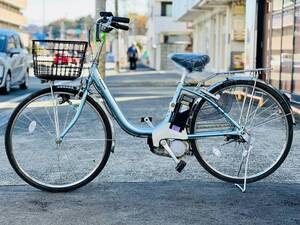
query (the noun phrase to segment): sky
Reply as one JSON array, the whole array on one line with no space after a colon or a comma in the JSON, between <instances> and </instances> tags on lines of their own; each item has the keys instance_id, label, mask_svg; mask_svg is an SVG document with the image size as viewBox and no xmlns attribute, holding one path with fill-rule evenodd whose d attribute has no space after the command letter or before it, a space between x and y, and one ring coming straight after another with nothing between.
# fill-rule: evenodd
<instances>
[{"instance_id":1,"label":"sky","mask_svg":"<svg viewBox=\"0 0 300 225\"><path fill-rule=\"evenodd\" d=\"M91 15L94 16L95 8L95 4L94 0L27 0L27 8L23 11L25 16L28 18L28 24L32 24L39 25L47 24L53 21L61 18L65 18L74 19L83 16ZM147 0L119 0L119 6L120 14L125 14L125 11L136 12L143 14L147 14ZM113 10L114 8L113 0L107 0L107 9Z\"/></svg>"}]
</instances>

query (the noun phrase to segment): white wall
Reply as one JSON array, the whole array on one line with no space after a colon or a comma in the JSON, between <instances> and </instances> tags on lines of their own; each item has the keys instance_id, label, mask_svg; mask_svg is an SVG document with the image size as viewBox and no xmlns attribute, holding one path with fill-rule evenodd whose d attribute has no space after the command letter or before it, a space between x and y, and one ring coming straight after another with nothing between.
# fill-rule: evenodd
<instances>
[{"instance_id":1,"label":"white wall","mask_svg":"<svg viewBox=\"0 0 300 225\"><path fill-rule=\"evenodd\" d=\"M173 0L173 12L174 16L177 20L187 13L188 13L189 9L190 10L196 5L202 1L203 0Z\"/></svg>"},{"instance_id":2,"label":"white wall","mask_svg":"<svg viewBox=\"0 0 300 225\"><path fill-rule=\"evenodd\" d=\"M147 32L149 56L150 66L158 70L162 69L161 68L161 51L160 44L162 43L164 34L178 34L182 33L187 32L187 27L186 23L182 22L178 22L175 17L169 17L161 16L161 2L166 2L166 0L149 0L149 6L150 12L147 26L148 30ZM173 2L169 0L168 2Z\"/></svg>"},{"instance_id":3,"label":"white wall","mask_svg":"<svg viewBox=\"0 0 300 225\"><path fill-rule=\"evenodd\" d=\"M229 39L230 29L230 19L231 15L229 6L217 9L201 14L201 16L196 17L193 21L194 32L193 33L194 40L193 44L193 52L197 53L210 55L211 61L207 68L211 70L219 71L228 69L230 66L230 51L235 48L240 47L237 45L232 45Z\"/></svg>"},{"instance_id":4,"label":"white wall","mask_svg":"<svg viewBox=\"0 0 300 225\"><path fill-rule=\"evenodd\" d=\"M206 4L204 0L188 0L184 1L180 0L174 0L173 10L176 15L176 18L181 21L190 21L193 25L193 51L196 53L206 54L210 56L212 62L208 65L208 69L217 71L221 71L230 69L231 61L231 53L235 51L243 53L245 44L243 41L238 41L232 40L232 34L234 18L232 11L232 5L229 0L223 2L225 3L219 6L215 0L216 4L212 4L214 1L210 1L211 4ZM204 3L203 7L198 8L200 3ZM253 0L247 0L247 2L257 2Z\"/></svg>"}]
</instances>

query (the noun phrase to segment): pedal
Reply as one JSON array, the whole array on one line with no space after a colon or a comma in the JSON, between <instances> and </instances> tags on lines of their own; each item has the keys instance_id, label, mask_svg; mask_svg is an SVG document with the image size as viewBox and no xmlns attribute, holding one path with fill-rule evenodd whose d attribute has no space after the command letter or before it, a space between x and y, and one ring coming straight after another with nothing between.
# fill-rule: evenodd
<instances>
[{"instance_id":1,"label":"pedal","mask_svg":"<svg viewBox=\"0 0 300 225\"><path fill-rule=\"evenodd\" d=\"M167 142L168 141L163 140L162 139L161 144L164 148L169 154L175 162L177 164L175 168L179 173L183 170L186 165L186 162L182 160L178 160L177 158L169 146Z\"/></svg>"},{"instance_id":2,"label":"pedal","mask_svg":"<svg viewBox=\"0 0 300 225\"><path fill-rule=\"evenodd\" d=\"M186 162L182 160L180 160L175 169L176 169L180 174L185 167L186 165Z\"/></svg>"},{"instance_id":3,"label":"pedal","mask_svg":"<svg viewBox=\"0 0 300 225\"><path fill-rule=\"evenodd\" d=\"M145 122L149 127L154 128L154 127L152 123L152 117L142 117L141 120L141 122Z\"/></svg>"}]
</instances>

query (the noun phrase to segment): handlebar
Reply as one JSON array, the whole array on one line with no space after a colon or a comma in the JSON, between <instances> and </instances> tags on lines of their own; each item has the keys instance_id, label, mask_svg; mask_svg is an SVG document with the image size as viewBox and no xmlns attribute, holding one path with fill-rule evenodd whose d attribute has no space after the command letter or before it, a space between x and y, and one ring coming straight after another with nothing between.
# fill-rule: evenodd
<instances>
[{"instance_id":1,"label":"handlebar","mask_svg":"<svg viewBox=\"0 0 300 225\"><path fill-rule=\"evenodd\" d=\"M112 22L111 26L117 29L119 29L127 31L129 30L129 26L128 26L114 22Z\"/></svg>"},{"instance_id":2,"label":"handlebar","mask_svg":"<svg viewBox=\"0 0 300 225\"><path fill-rule=\"evenodd\" d=\"M112 20L113 22L128 23L130 22L130 19L125 17L118 17L112 16L114 15L110 12L100 12L100 16L105 18L110 17L112 17Z\"/></svg>"},{"instance_id":3,"label":"handlebar","mask_svg":"<svg viewBox=\"0 0 300 225\"><path fill-rule=\"evenodd\" d=\"M114 22L121 23L129 23L130 21L130 19L125 17L112 17L112 21Z\"/></svg>"},{"instance_id":4,"label":"handlebar","mask_svg":"<svg viewBox=\"0 0 300 225\"><path fill-rule=\"evenodd\" d=\"M114 28L116 29L120 29L126 31L130 30L129 29L129 26L120 23L124 23L128 24L130 21L130 19L125 17L114 17L112 13L110 12L100 12L100 18L97 20L96 25L96 40L97 42L101 41L101 37L100 36L101 32L107 33L111 32Z\"/></svg>"},{"instance_id":5,"label":"handlebar","mask_svg":"<svg viewBox=\"0 0 300 225\"><path fill-rule=\"evenodd\" d=\"M96 29L96 36L95 38L97 42L100 42L94 59L93 62L96 65L98 65L102 49L105 43L105 34L111 32L115 27L115 29L119 29L127 31L129 30L129 26L120 23L124 23L128 24L131 20L129 18L121 17L114 17L112 13L110 12L100 12L100 18L96 21L95 25Z\"/></svg>"},{"instance_id":6,"label":"handlebar","mask_svg":"<svg viewBox=\"0 0 300 225\"><path fill-rule=\"evenodd\" d=\"M114 15L110 12L106 12L102 11L101 13L100 11L100 17L111 17Z\"/></svg>"},{"instance_id":7,"label":"handlebar","mask_svg":"<svg viewBox=\"0 0 300 225\"><path fill-rule=\"evenodd\" d=\"M100 12L100 17L102 17L102 19L107 20L111 22L111 26L117 29L129 30L127 28L127 26L120 24L117 23L128 23L126 24L130 23L130 19L125 17L121 17L113 16L114 15L110 12Z\"/></svg>"}]
</instances>

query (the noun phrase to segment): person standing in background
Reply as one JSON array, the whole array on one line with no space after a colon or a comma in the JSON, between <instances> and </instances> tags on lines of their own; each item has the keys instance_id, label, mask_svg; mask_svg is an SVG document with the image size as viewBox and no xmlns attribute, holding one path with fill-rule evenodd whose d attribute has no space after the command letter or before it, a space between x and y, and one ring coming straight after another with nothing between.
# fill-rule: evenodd
<instances>
[{"instance_id":1,"label":"person standing in background","mask_svg":"<svg viewBox=\"0 0 300 225\"><path fill-rule=\"evenodd\" d=\"M138 57L138 53L137 49L133 43L128 49L127 54L130 65L130 70L135 70L136 68L136 64Z\"/></svg>"}]
</instances>

